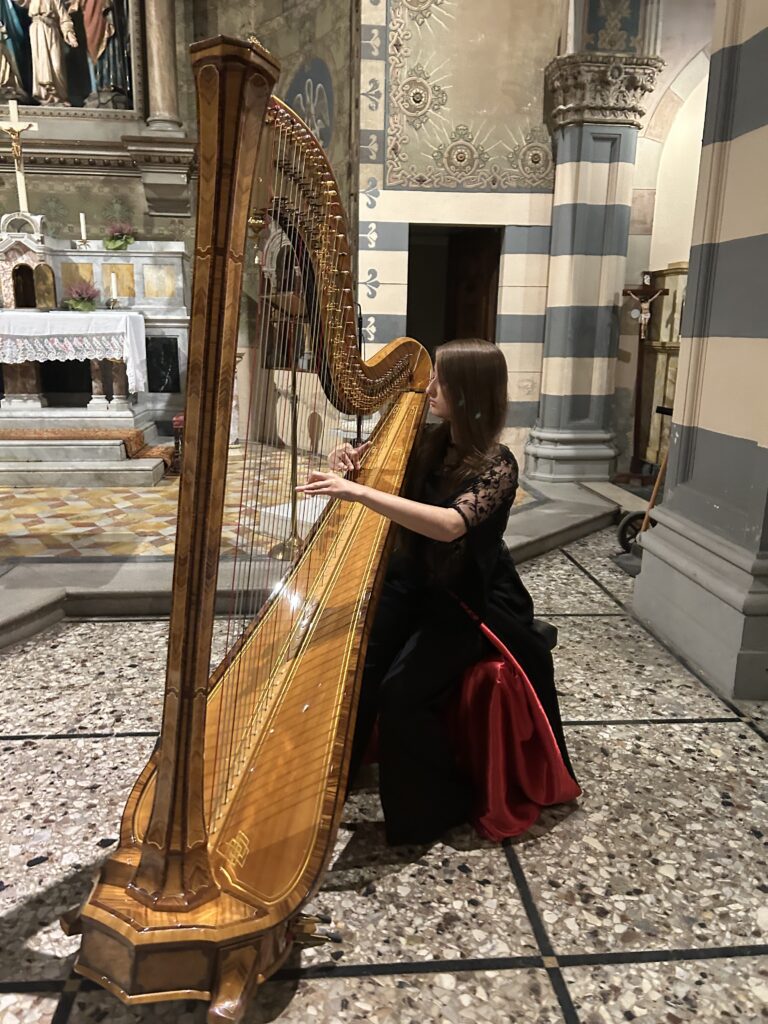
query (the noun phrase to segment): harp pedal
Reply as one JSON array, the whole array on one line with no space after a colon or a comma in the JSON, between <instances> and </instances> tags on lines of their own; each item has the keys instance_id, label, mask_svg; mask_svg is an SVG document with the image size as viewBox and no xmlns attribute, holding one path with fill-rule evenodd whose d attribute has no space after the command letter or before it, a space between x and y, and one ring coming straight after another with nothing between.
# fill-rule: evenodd
<instances>
[{"instance_id":1,"label":"harp pedal","mask_svg":"<svg viewBox=\"0 0 768 1024\"><path fill-rule=\"evenodd\" d=\"M301 915L295 922L293 934L294 941L299 944L309 946L316 946L328 943L342 943L342 938L338 932L324 930L331 922L331 918L326 915Z\"/></svg>"}]
</instances>

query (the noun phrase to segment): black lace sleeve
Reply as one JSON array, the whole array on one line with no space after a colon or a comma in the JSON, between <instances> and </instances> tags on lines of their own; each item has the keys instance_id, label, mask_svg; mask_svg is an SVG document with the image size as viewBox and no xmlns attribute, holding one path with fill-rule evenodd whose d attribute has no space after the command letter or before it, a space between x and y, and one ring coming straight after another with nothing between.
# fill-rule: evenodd
<instances>
[{"instance_id":1,"label":"black lace sleeve","mask_svg":"<svg viewBox=\"0 0 768 1024\"><path fill-rule=\"evenodd\" d=\"M508 449L502 448L499 454L485 471L467 484L466 488L450 505L463 517L469 531L491 517L503 506L509 511L514 499L518 483L518 467L515 458Z\"/></svg>"}]
</instances>

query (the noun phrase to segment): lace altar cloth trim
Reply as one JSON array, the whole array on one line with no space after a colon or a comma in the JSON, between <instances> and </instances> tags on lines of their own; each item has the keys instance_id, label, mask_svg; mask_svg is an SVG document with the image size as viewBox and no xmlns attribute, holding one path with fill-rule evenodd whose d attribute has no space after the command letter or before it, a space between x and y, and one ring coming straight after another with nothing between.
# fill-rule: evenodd
<instances>
[{"instance_id":1,"label":"lace altar cloth trim","mask_svg":"<svg viewBox=\"0 0 768 1024\"><path fill-rule=\"evenodd\" d=\"M45 314L8 311L0 315L0 363L9 363L102 359L123 360L126 366L130 393L147 390L147 377L144 321L140 314L99 314L67 313Z\"/></svg>"}]
</instances>

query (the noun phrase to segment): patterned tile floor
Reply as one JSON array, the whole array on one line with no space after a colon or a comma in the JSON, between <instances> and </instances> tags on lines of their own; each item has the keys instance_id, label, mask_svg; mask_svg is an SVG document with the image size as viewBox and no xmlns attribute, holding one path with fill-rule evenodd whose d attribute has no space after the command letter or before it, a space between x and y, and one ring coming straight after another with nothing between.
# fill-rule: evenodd
<instances>
[{"instance_id":1,"label":"patterned tile floor","mask_svg":"<svg viewBox=\"0 0 768 1024\"><path fill-rule=\"evenodd\" d=\"M568 742L585 793L577 804L549 809L529 832L500 847L481 840L469 829L458 829L430 847L388 849L382 842L381 809L374 789L356 791L346 807L331 868L313 904L331 917L341 943L305 949L257 995L246 1024L280 1021L286 1024L474 1024L626 1024L757 1024L768 1020L768 911L766 907L766 782L768 757L765 705L724 701L714 694L630 618L626 605L632 586L610 561L616 540L612 529L526 564L522 571L538 607L561 629L556 661ZM151 749L159 726L167 622L65 622L0 653L0 687L5 695L0 720L0 1023L7 1024L204 1024L205 1008L194 1001L128 1008L71 972L78 940L63 937L56 917L85 894L93 868L113 845L126 792Z\"/></svg>"},{"instance_id":2,"label":"patterned tile floor","mask_svg":"<svg viewBox=\"0 0 768 1024\"><path fill-rule=\"evenodd\" d=\"M72 560L102 558L174 557L178 494L178 477L166 477L159 485L142 489L121 487L0 488L0 560L47 559ZM230 556L237 547L262 555L283 537L287 524L284 517L278 521L267 511L290 500L290 461L285 450L253 448L247 458L243 447L230 448L221 555ZM304 480L311 460L304 456L299 459L298 477ZM262 511L239 517L241 502ZM519 489L517 506L533 500L530 495ZM251 501L242 502L244 480Z\"/></svg>"}]
</instances>

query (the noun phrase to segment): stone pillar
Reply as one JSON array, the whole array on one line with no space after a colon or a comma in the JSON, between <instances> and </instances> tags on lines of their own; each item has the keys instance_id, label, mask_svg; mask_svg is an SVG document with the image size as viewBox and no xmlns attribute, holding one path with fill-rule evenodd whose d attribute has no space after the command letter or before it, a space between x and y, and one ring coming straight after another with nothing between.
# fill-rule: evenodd
<instances>
[{"instance_id":1,"label":"stone pillar","mask_svg":"<svg viewBox=\"0 0 768 1024\"><path fill-rule=\"evenodd\" d=\"M125 363L121 360L112 360L112 388L113 396L109 406L109 412L124 412L131 410L131 402L128 389L128 381Z\"/></svg>"},{"instance_id":2,"label":"stone pillar","mask_svg":"<svg viewBox=\"0 0 768 1024\"><path fill-rule=\"evenodd\" d=\"M88 403L87 408L95 412L104 412L108 411L109 403L105 393L104 368L104 361L97 359L90 359L92 397Z\"/></svg>"},{"instance_id":3,"label":"stone pillar","mask_svg":"<svg viewBox=\"0 0 768 1024\"><path fill-rule=\"evenodd\" d=\"M639 102L653 87L662 62L659 58L590 53L556 57L546 68L545 76L556 166L539 417L526 446L526 476L530 479L561 481L609 479L617 452L613 446L612 415L615 367L619 336L619 310L624 279L637 136L643 111Z\"/></svg>"},{"instance_id":4,"label":"stone pillar","mask_svg":"<svg viewBox=\"0 0 768 1024\"><path fill-rule=\"evenodd\" d=\"M176 12L173 0L145 0L145 23L147 58L147 71L149 106L148 126L154 130L165 131L177 131L181 128L178 107L175 25Z\"/></svg>"},{"instance_id":5,"label":"stone pillar","mask_svg":"<svg viewBox=\"0 0 768 1024\"><path fill-rule=\"evenodd\" d=\"M0 402L0 408L6 410L23 411L39 409L47 406L47 401L42 394L39 362L24 362L13 364L3 364L3 375L5 391L4 397Z\"/></svg>"},{"instance_id":6,"label":"stone pillar","mask_svg":"<svg viewBox=\"0 0 768 1024\"><path fill-rule=\"evenodd\" d=\"M768 9L763 0L718 1L690 264L664 501L655 514L657 526L643 537L642 571L636 583L634 607L638 616L724 694L741 698L768 699L768 417L765 410L768 377L768 314L765 299L765 269L768 264L768 213L763 175L757 170L768 163L768 107L764 101L764 70L768 61Z\"/></svg>"}]
</instances>

